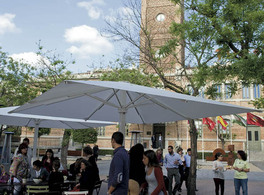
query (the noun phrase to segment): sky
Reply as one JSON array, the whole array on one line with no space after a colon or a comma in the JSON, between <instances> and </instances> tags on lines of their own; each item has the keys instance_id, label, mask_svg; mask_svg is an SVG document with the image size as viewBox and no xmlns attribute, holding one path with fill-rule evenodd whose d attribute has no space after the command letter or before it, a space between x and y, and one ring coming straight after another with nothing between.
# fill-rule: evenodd
<instances>
[{"instance_id":1,"label":"sky","mask_svg":"<svg viewBox=\"0 0 264 195\"><path fill-rule=\"evenodd\" d=\"M121 55L123 50L126 45L114 41L102 35L106 25L105 20L114 18L117 12L125 14L126 10L124 7L123 0L71 0L12 0L8 1L4 0L0 0L0 45L2 51L6 52L15 59L22 59L29 63L33 63L37 61L36 53L38 49L38 44L40 40L45 50L49 50L53 51L60 56L62 60L68 60L73 59L77 64L66 67L74 73L81 73L86 72L92 68L98 68L102 64L106 66L108 61L113 61Z\"/></svg>"}]
</instances>

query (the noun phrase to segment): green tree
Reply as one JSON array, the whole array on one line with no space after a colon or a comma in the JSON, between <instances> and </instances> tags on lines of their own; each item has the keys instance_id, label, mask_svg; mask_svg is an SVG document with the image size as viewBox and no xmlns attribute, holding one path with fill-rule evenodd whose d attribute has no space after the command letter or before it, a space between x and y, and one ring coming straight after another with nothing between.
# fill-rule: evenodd
<instances>
[{"instance_id":1,"label":"green tree","mask_svg":"<svg viewBox=\"0 0 264 195\"><path fill-rule=\"evenodd\" d=\"M84 145L84 144L89 143L89 144L96 143L97 141L97 137L98 133L97 133L96 129L92 128L87 128L89 129L77 129L72 131L72 138L74 142L77 142L82 144L82 148Z\"/></svg>"},{"instance_id":2,"label":"green tree","mask_svg":"<svg viewBox=\"0 0 264 195\"><path fill-rule=\"evenodd\" d=\"M118 59L113 63L111 63L112 67L113 68L109 71L104 71L101 76L99 80L116 81L126 81L131 83L140 85L147 86L161 87L161 84L159 80L159 77L155 76L154 74L148 73L145 74L141 69L135 66L132 60L127 61L122 59Z\"/></svg>"},{"instance_id":3,"label":"green tree","mask_svg":"<svg viewBox=\"0 0 264 195\"><path fill-rule=\"evenodd\" d=\"M37 68L31 64L20 62L15 61L5 52L0 49L0 104L3 106L12 106L21 105L36 97L38 95L44 92L63 81L69 79L73 79L72 73L66 69L69 64L73 64L76 62L73 60L62 60L60 55L53 51L47 51L42 47L39 41L38 46L38 51L36 52L39 57L38 66ZM61 160L64 166L68 165L67 164L66 156L62 156ZM68 147L62 147L62 155L68 150Z\"/></svg>"},{"instance_id":4,"label":"green tree","mask_svg":"<svg viewBox=\"0 0 264 195\"><path fill-rule=\"evenodd\" d=\"M263 84L263 73L264 69L262 65L263 61L263 27L264 20L263 1L254 1L244 0L240 1L226 0L202 0L198 1L186 0L171 0L180 5L185 14L185 19L181 24L173 23L171 29L172 39L168 41L162 51L168 55L176 54L175 46L183 42L187 53L191 56L187 66L195 68L191 77L194 84L192 87L194 91L202 87L206 87L206 93L211 99L215 99L220 94L217 94L215 85L223 83L229 83L229 91L231 96L236 93L239 88L238 83L246 85L252 83ZM194 183L195 167L192 166L190 174L191 174L190 181L191 187L188 191L188 194L195 194L193 183ZM191 139L193 131L191 127ZM225 140L221 139L222 143ZM185 63L188 61L185 59Z\"/></svg>"}]
</instances>

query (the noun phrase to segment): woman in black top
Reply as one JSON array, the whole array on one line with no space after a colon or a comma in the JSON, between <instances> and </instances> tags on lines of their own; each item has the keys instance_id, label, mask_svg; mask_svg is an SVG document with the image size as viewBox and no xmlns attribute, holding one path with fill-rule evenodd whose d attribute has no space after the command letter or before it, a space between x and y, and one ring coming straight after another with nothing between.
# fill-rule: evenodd
<instances>
[{"instance_id":1,"label":"woman in black top","mask_svg":"<svg viewBox=\"0 0 264 195\"><path fill-rule=\"evenodd\" d=\"M62 173L58 171L60 167L60 163L59 160L55 160L54 162L53 160L53 169L51 173L50 174L48 183L49 185L49 190L52 191L60 191L61 189L61 184L63 184L64 180L63 175Z\"/></svg>"},{"instance_id":2,"label":"woman in black top","mask_svg":"<svg viewBox=\"0 0 264 195\"><path fill-rule=\"evenodd\" d=\"M144 183L146 182L145 179L145 174L146 176L145 170L145 166L142 161L143 158L144 148L142 144L138 143L131 148L129 152L130 161L129 180L129 192L131 195L136 194L138 195L140 190L140 186Z\"/></svg>"},{"instance_id":3,"label":"woman in black top","mask_svg":"<svg viewBox=\"0 0 264 195\"><path fill-rule=\"evenodd\" d=\"M90 146L86 146L83 150L84 155L86 159L91 165L92 166L94 171L95 171L95 180L98 181L100 180L99 174L99 170L96 162L95 157L94 157L92 148Z\"/></svg>"},{"instance_id":4,"label":"woman in black top","mask_svg":"<svg viewBox=\"0 0 264 195\"><path fill-rule=\"evenodd\" d=\"M76 186L78 189L79 187L81 191L85 191L88 190L90 195L91 193L92 195L93 190L96 180L96 171L92 165L86 160L82 160L81 162L80 177L79 182Z\"/></svg>"}]
</instances>

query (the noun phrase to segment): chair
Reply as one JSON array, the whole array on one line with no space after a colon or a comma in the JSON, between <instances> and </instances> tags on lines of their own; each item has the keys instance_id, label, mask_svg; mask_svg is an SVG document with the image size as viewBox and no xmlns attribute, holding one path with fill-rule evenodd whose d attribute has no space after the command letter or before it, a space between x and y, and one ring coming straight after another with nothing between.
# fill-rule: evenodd
<instances>
[{"instance_id":1,"label":"chair","mask_svg":"<svg viewBox=\"0 0 264 195\"><path fill-rule=\"evenodd\" d=\"M31 194L42 194L49 193L49 186L40 186L28 185L27 188L27 193L28 195Z\"/></svg>"},{"instance_id":2,"label":"chair","mask_svg":"<svg viewBox=\"0 0 264 195\"><path fill-rule=\"evenodd\" d=\"M81 191L73 192L67 191L69 192L64 192L63 191L64 195L88 195L89 191Z\"/></svg>"},{"instance_id":3,"label":"chair","mask_svg":"<svg viewBox=\"0 0 264 195\"><path fill-rule=\"evenodd\" d=\"M97 181L95 184L94 189L95 190L97 195L99 195L100 190L101 186L103 180L99 180L101 181Z\"/></svg>"}]
</instances>

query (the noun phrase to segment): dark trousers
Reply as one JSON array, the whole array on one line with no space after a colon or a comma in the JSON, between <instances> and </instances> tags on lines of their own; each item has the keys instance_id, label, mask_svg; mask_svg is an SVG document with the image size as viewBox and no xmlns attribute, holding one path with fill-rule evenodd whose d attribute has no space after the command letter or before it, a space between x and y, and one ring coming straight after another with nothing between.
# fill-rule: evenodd
<instances>
[{"instance_id":1,"label":"dark trousers","mask_svg":"<svg viewBox=\"0 0 264 195\"><path fill-rule=\"evenodd\" d=\"M185 170L185 174L184 172L185 178L184 176L185 180L185 185L187 189L188 187L188 183L189 171L190 167L186 167Z\"/></svg>"},{"instance_id":2,"label":"dark trousers","mask_svg":"<svg viewBox=\"0 0 264 195\"><path fill-rule=\"evenodd\" d=\"M221 188L221 195L224 195L224 180L222 179L216 178L212 178L214 179L215 187L215 194L218 195L219 195L219 185Z\"/></svg>"},{"instance_id":3,"label":"dark trousers","mask_svg":"<svg viewBox=\"0 0 264 195\"><path fill-rule=\"evenodd\" d=\"M183 165L179 165L179 172L181 176L180 183L178 187L179 190L181 190L181 188L182 184L185 179L184 170L184 166Z\"/></svg>"}]
</instances>

